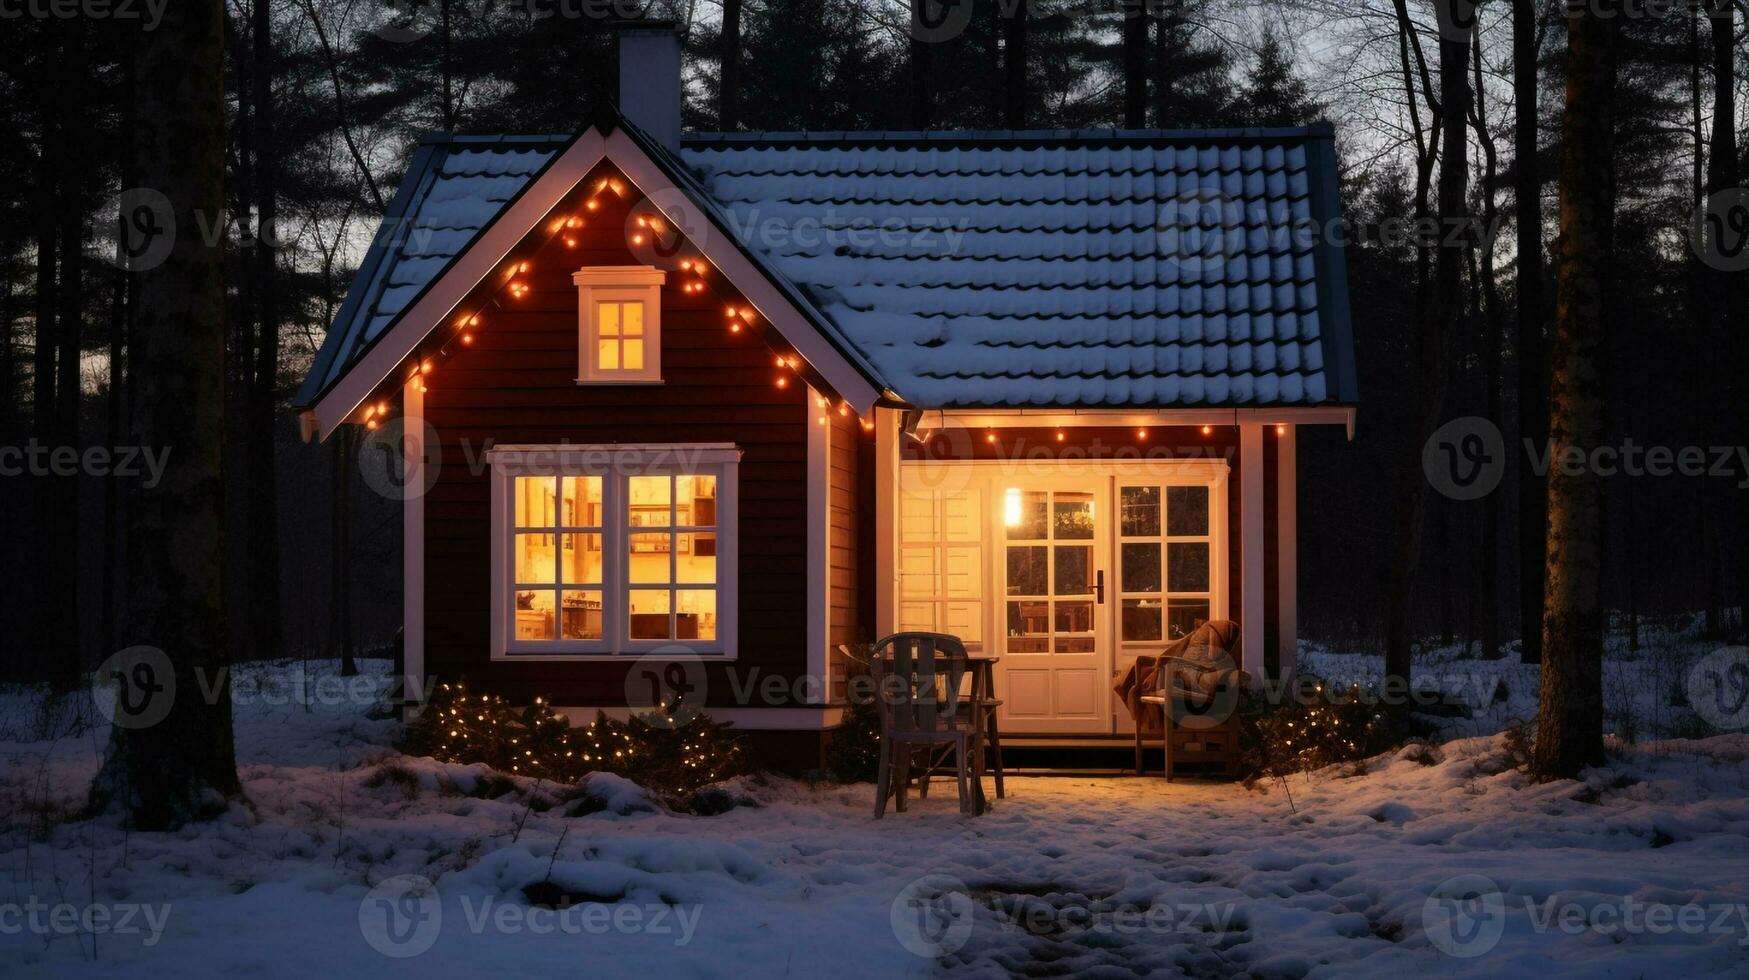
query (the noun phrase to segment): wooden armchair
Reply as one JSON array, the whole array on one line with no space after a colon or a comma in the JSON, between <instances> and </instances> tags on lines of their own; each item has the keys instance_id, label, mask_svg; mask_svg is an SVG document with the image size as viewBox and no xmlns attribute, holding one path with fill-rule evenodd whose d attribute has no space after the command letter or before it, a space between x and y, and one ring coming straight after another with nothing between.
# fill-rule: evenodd
<instances>
[{"instance_id":1,"label":"wooden armchair","mask_svg":"<svg viewBox=\"0 0 1749 980\"><path fill-rule=\"evenodd\" d=\"M979 776L982 770L980 685L971 684L969 696L960 692L969 669L966 649L956 637L931 633L898 633L876 642L870 664L882 729L882 741L876 789L875 818L883 817L888 797L895 797L895 810L904 813L912 759L917 750L950 749L956 761L956 777L961 813L982 814L985 805Z\"/></svg>"}]
</instances>

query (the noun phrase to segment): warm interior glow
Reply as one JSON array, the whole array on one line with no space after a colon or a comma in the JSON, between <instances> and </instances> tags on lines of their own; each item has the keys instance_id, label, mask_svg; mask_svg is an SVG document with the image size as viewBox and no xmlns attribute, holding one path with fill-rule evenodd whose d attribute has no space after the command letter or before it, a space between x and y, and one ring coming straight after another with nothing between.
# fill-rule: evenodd
<instances>
[{"instance_id":1,"label":"warm interior glow","mask_svg":"<svg viewBox=\"0 0 1749 980\"><path fill-rule=\"evenodd\" d=\"M637 301L607 301L598 303L596 308L597 368L603 371L643 371L645 358L644 303Z\"/></svg>"},{"instance_id":2,"label":"warm interior glow","mask_svg":"<svg viewBox=\"0 0 1749 980\"><path fill-rule=\"evenodd\" d=\"M1021 491L1017 488L1007 488L1004 495L1004 522L1006 527L1014 527L1020 524L1022 515L1021 498Z\"/></svg>"}]
</instances>

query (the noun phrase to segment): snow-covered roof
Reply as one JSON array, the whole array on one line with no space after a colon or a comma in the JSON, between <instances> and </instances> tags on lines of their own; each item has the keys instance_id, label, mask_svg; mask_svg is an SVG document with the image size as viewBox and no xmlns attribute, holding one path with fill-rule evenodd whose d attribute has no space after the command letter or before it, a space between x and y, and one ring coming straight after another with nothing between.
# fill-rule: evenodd
<instances>
[{"instance_id":1,"label":"snow-covered roof","mask_svg":"<svg viewBox=\"0 0 1749 980\"><path fill-rule=\"evenodd\" d=\"M688 136L679 155L657 154L752 255L877 382L918 407L1054 406L1225 407L1351 403L1356 400L1345 268L1341 249L1321 233L1339 218L1332 129L1321 125L1287 130L744 134ZM299 400L309 405L565 144L562 137L432 139L423 144Z\"/></svg>"}]
</instances>

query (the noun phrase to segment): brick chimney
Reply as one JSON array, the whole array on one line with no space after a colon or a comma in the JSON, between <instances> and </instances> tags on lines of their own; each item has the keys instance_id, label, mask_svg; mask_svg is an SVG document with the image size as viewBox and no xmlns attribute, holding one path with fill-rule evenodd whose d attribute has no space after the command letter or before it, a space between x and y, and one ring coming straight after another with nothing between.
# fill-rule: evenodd
<instances>
[{"instance_id":1,"label":"brick chimney","mask_svg":"<svg viewBox=\"0 0 1749 980\"><path fill-rule=\"evenodd\" d=\"M665 21L646 21L619 27L618 35L619 89L618 106L622 115L654 139L672 151L679 152L681 130L681 42L674 23Z\"/></svg>"}]
</instances>

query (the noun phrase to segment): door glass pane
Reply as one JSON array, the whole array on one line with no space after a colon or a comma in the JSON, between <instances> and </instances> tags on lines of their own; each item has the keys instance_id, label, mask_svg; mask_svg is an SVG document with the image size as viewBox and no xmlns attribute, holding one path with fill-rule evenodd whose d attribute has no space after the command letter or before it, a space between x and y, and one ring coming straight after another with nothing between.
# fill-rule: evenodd
<instances>
[{"instance_id":1,"label":"door glass pane","mask_svg":"<svg viewBox=\"0 0 1749 980\"><path fill-rule=\"evenodd\" d=\"M672 478L664 476L633 476L628 479L629 495L629 521L633 527L664 527L670 524Z\"/></svg>"},{"instance_id":2,"label":"door glass pane","mask_svg":"<svg viewBox=\"0 0 1749 980\"><path fill-rule=\"evenodd\" d=\"M1093 550L1091 546L1081 545L1055 546L1055 569L1054 594L1075 596L1093 593Z\"/></svg>"},{"instance_id":3,"label":"door glass pane","mask_svg":"<svg viewBox=\"0 0 1749 980\"><path fill-rule=\"evenodd\" d=\"M568 584L597 584L602 582L603 565L602 536L598 533L561 534L562 550L561 568L562 582Z\"/></svg>"},{"instance_id":4,"label":"door glass pane","mask_svg":"<svg viewBox=\"0 0 1749 980\"><path fill-rule=\"evenodd\" d=\"M1121 547L1122 591L1132 593L1161 592L1161 559L1160 544L1152 542L1142 543L1124 543Z\"/></svg>"},{"instance_id":5,"label":"door glass pane","mask_svg":"<svg viewBox=\"0 0 1749 980\"><path fill-rule=\"evenodd\" d=\"M717 538L714 532L685 532L677 535L679 552L676 557L677 582L685 583L715 583L717 570L716 559Z\"/></svg>"},{"instance_id":6,"label":"door glass pane","mask_svg":"<svg viewBox=\"0 0 1749 980\"><path fill-rule=\"evenodd\" d=\"M1209 545L1205 542L1169 542L1168 547L1169 568L1168 573L1168 589L1175 592L1199 592L1209 590Z\"/></svg>"},{"instance_id":7,"label":"door glass pane","mask_svg":"<svg viewBox=\"0 0 1749 980\"><path fill-rule=\"evenodd\" d=\"M1207 600L1169 599L1167 619L1168 639L1178 639L1192 632L1199 626L1208 621L1209 615L1209 604Z\"/></svg>"},{"instance_id":8,"label":"door glass pane","mask_svg":"<svg viewBox=\"0 0 1749 980\"><path fill-rule=\"evenodd\" d=\"M682 590L675 594L677 640L712 640L716 638L716 592L708 590Z\"/></svg>"},{"instance_id":9,"label":"door glass pane","mask_svg":"<svg viewBox=\"0 0 1749 980\"><path fill-rule=\"evenodd\" d=\"M1200 536L1209 534L1209 489L1205 486L1177 486L1168 488L1168 533L1173 536Z\"/></svg>"},{"instance_id":10,"label":"door glass pane","mask_svg":"<svg viewBox=\"0 0 1749 980\"><path fill-rule=\"evenodd\" d=\"M519 583L556 583L556 560L554 544L555 536L549 533L517 533L515 541L515 580Z\"/></svg>"},{"instance_id":11,"label":"door glass pane","mask_svg":"<svg viewBox=\"0 0 1749 980\"><path fill-rule=\"evenodd\" d=\"M1004 494L1004 517L1008 538L1012 540L1041 540L1047 537L1048 494L1044 492L1009 489Z\"/></svg>"},{"instance_id":12,"label":"door glass pane","mask_svg":"<svg viewBox=\"0 0 1749 980\"><path fill-rule=\"evenodd\" d=\"M1049 633L1048 603L1042 600L1024 600L1007 602L1007 613L1008 651L1018 653L1046 653Z\"/></svg>"},{"instance_id":13,"label":"door glass pane","mask_svg":"<svg viewBox=\"0 0 1749 980\"><path fill-rule=\"evenodd\" d=\"M524 590L516 592L515 627L515 639L520 640L550 640L554 638L554 593L550 590Z\"/></svg>"},{"instance_id":14,"label":"door glass pane","mask_svg":"<svg viewBox=\"0 0 1749 980\"><path fill-rule=\"evenodd\" d=\"M602 594L598 591L568 591L562 592L560 623L561 639L578 639L597 640L603 637Z\"/></svg>"},{"instance_id":15,"label":"door glass pane","mask_svg":"<svg viewBox=\"0 0 1749 980\"><path fill-rule=\"evenodd\" d=\"M1122 640L1127 641L1153 641L1162 639L1162 608L1159 599L1124 599L1122 605Z\"/></svg>"},{"instance_id":16,"label":"door glass pane","mask_svg":"<svg viewBox=\"0 0 1749 980\"><path fill-rule=\"evenodd\" d=\"M666 590L632 589L629 593L629 634L632 639L671 639L669 629L670 593Z\"/></svg>"},{"instance_id":17,"label":"door glass pane","mask_svg":"<svg viewBox=\"0 0 1749 980\"><path fill-rule=\"evenodd\" d=\"M1054 603L1054 630L1059 633L1093 633L1093 602L1084 600L1062 601Z\"/></svg>"},{"instance_id":18,"label":"door glass pane","mask_svg":"<svg viewBox=\"0 0 1749 980\"><path fill-rule=\"evenodd\" d=\"M1058 539L1091 540L1094 536L1094 508L1092 495L1080 493L1057 493L1053 508L1053 536Z\"/></svg>"},{"instance_id":19,"label":"door glass pane","mask_svg":"<svg viewBox=\"0 0 1749 980\"><path fill-rule=\"evenodd\" d=\"M571 476L562 478L563 495L561 519L564 526L583 527L600 527L602 523L602 478L598 476Z\"/></svg>"},{"instance_id":20,"label":"door glass pane","mask_svg":"<svg viewBox=\"0 0 1749 980\"><path fill-rule=\"evenodd\" d=\"M1046 546L1008 546L1007 551L1008 572L1007 577L1009 595L1045 595L1048 591L1048 555Z\"/></svg>"},{"instance_id":21,"label":"door glass pane","mask_svg":"<svg viewBox=\"0 0 1749 980\"><path fill-rule=\"evenodd\" d=\"M1154 537L1160 534L1160 493L1158 487L1126 487L1121 489L1121 534L1127 537Z\"/></svg>"}]
</instances>

